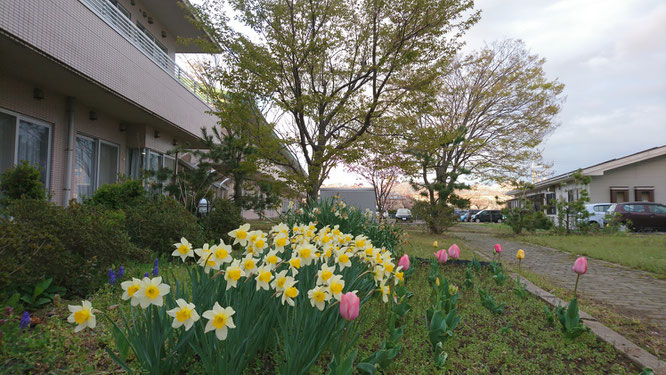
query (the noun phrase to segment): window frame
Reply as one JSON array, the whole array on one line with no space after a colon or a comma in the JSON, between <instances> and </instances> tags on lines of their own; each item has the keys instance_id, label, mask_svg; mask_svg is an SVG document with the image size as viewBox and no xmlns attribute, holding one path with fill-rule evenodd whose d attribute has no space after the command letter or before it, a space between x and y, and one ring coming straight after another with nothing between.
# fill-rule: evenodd
<instances>
[{"instance_id":1,"label":"window frame","mask_svg":"<svg viewBox=\"0 0 666 375\"><path fill-rule=\"evenodd\" d=\"M115 147L117 149L116 158L116 183L118 180L118 176L120 172L120 156L121 148L119 144L86 134L86 133L77 132L75 136L75 145L77 138L81 138L86 139L91 141L95 143L94 162L93 160L94 166L93 187L92 191L93 195L100 187L99 180L100 162L101 144L105 144L109 146ZM76 188L77 196L77 200L82 198L78 196L78 187ZM74 173L74 170L71 172ZM76 151L75 156L76 158Z\"/></svg>"},{"instance_id":2,"label":"window frame","mask_svg":"<svg viewBox=\"0 0 666 375\"><path fill-rule=\"evenodd\" d=\"M13 152L12 159L13 157L12 166L16 166L18 163L19 146L20 124L21 120L40 126L47 128L48 131L46 167L44 186L48 193L50 190L51 170L52 164L53 136L53 125L47 122L0 107L0 112L7 114L7 115L15 117L14 130Z\"/></svg>"}]
</instances>

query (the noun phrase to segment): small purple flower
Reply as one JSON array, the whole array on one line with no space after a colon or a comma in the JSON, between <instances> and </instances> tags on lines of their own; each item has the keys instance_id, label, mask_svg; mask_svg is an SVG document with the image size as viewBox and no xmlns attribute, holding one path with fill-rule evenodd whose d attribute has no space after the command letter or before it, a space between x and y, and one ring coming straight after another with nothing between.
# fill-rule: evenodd
<instances>
[{"instance_id":1,"label":"small purple flower","mask_svg":"<svg viewBox=\"0 0 666 375\"><path fill-rule=\"evenodd\" d=\"M158 276L159 275L159 271L158 260L156 257L154 264L154 267L152 271L152 275L154 276Z\"/></svg>"},{"instance_id":2,"label":"small purple flower","mask_svg":"<svg viewBox=\"0 0 666 375\"><path fill-rule=\"evenodd\" d=\"M116 273L112 270L114 269L109 269L108 274L109 279L109 283L110 285L114 285L116 280Z\"/></svg>"},{"instance_id":3,"label":"small purple flower","mask_svg":"<svg viewBox=\"0 0 666 375\"><path fill-rule=\"evenodd\" d=\"M149 273L147 272L145 272L144 277L147 277L145 278L149 277Z\"/></svg>"},{"instance_id":4,"label":"small purple flower","mask_svg":"<svg viewBox=\"0 0 666 375\"><path fill-rule=\"evenodd\" d=\"M124 267L122 266L121 265L118 271L117 276L118 279L122 279L122 277L124 274Z\"/></svg>"},{"instance_id":5,"label":"small purple flower","mask_svg":"<svg viewBox=\"0 0 666 375\"><path fill-rule=\"evenodd\" d=\"M30 315L28 311L25 311L22 316L19 323L20 328L23 329L27 328L30 324L31 320Z\"/></svg>"}]
</instances>

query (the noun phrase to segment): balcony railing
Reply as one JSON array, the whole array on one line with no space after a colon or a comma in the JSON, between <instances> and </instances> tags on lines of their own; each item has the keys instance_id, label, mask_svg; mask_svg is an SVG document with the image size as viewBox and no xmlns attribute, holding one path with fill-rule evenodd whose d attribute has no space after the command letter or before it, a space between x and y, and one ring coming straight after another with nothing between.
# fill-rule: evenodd
<instances>
[{"instance_id":1,"label":"balcony railing","mask_svg":"<svg viewBox=\"0 0 666 375\"><path fill-rule=\"evenodd\" d=\"M180 67L161 49L145 34L112 4L107 0L78 0L104 21L149 58L158 66L182 85L205 103L210 105L211 101L200 84Z\"/></svg>"}]
</instances>

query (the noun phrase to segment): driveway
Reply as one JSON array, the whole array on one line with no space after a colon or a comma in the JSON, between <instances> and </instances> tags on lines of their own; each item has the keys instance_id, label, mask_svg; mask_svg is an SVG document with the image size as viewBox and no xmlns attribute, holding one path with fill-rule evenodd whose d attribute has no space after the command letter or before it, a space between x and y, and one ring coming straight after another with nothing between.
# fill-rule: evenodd
<instances>
[{"instance_id":1,"label":"driveway","mask_svg":"<svg viewBox=\"0 0 666 375\"><path fill-rule=\"evenodd\" d=\"M588 272L580 278L578 289L585 297L599 301L612 306L629 317L645 319L658 325L666 330L666 281L654 278L649 273L624 267L605 261L588 258ZM513 241L498 237L491 233L485 233L481 230L475 232L468 224L451 228L451 233L463 239L483 257L491 257L494 244L500 243L504 251L502 258L507 262L516 262L515 255L518 249L525 249L526 256L522 263L522 267L543 276L557 286L573 290L576 279L576 275L571 269L576 258L573 254L537 245Z\"/></svg>"}]
</instances>

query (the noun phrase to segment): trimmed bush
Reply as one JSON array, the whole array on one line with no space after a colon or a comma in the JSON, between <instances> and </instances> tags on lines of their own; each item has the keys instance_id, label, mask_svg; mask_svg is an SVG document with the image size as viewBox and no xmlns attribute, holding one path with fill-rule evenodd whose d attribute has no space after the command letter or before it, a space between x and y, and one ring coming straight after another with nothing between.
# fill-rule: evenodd
<instances>
[{"instance_id":1,"label":"trimmed bush","mask_svg":"<svg viewBox=\"0 0 666 375\"><path fill-rule=\"evenodd\" d=\"M218 198L214 200L212 207L213 209L208 216L202 218L202 222L204 226L205 234L205 240L218 242L221 238L227 243L229 239L228 233L241 225L244 221L241 215L241 210L229 200Z\"/></svg>"},{"instance_id":2,"label":"trimmed bush","mask_svg":"<svg viewBox=\"0 0 666 375\"><path fill-rule=\"evenodd\" d=\"M44 201L23 199L12 203L8 208L8 214L14 218L13 222L6 219L0 221L0 248L6 261L0 262L0 285L5 286L32 285L45 278L53 278L55 284L65 287L69 294L84 296L93 291L106 281L105 275L110 265L133 259L143 261L148 258L148 252L139 249L131 243L125 229L125 218L122 211L111 211L74 202L67 208L60 207Z\"/></svg>"},{"instance_id":3,"label":"trimmed bush","mask_svg":"<svg viewBox=\"0 0 666 375\"><path fill-rule=\"evenodd\" d=\"M142 185L141 179L131 179L119 183L102 185L85 203L100 206L110 209L125 209L129 207L137 206L146 203L148 195Z\"/></svg>"},{"instance_id":4,"label":"trimmed bush","mask_svg":"<svg viewBox=\"0 0 666 375\"><path fill-rule=\"evenodd\" d=\"M29 199L46 200L47 196L44 186L40 180L40 171L26 161L8 169L0 175L0 192L2 192L2 197L0 197L0 203L4 205L9 204L12 200Z\"/></svg>"},{"instance_id":5,"label":"trimmed bush","mask_svg":"<svg viewBox=\"0 0 666 375\"><path fill-rule=\"evenodd\" d=\"M139 247L162 254L170 255L173 250L173 244L180 241L180 237L185 237L191 242L197 244L202 243L203 235L201 226L194 215L188 211L174 198L158 196L154 199L138 206L127 207L125 211L126 215L126 229L132 242Z\"/></svg>"}]
</instances>

